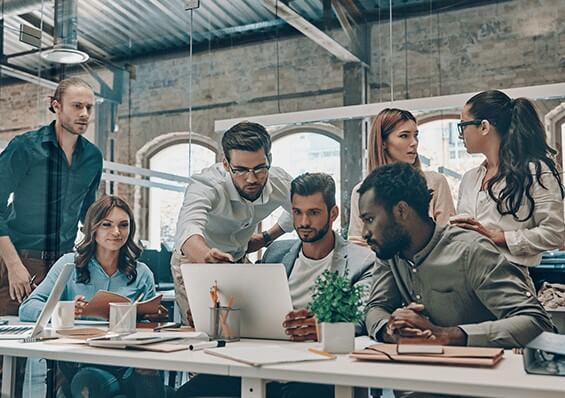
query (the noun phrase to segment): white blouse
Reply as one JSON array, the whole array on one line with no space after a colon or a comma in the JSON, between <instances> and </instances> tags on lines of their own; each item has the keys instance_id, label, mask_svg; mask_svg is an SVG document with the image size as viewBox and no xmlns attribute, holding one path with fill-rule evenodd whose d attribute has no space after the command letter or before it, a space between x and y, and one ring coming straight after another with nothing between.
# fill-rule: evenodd
<instances>
[{"instance_id":1,"label":"white blouse","mask_svg":"<svg viewBox=\"0 0 565 398\"><path fill-rule=\"evenodd\" d=\"M502 216L497 210L496 203L490 196L487 190L481 190L481 185L487 170L485 163L465 173L460 184L457 213L472 216L487 228L504 231L507 248L498 247L509 261L526 266L535 266L539 264L544 251L560 248L564 242L565 227L563 201L558 183L547 166L542 161L542 173L540 178L545 188L539 184L535 175L535 167L533 162L529 166L534 180L530 189L535 205L531 218L524 221L518 221L511 214ZM528 213L529 208L525 196L518 211L519 218L523 219ZM493 187L494 195L498 194L505 185L502 181Z\"/></svg>"}]
</instances>

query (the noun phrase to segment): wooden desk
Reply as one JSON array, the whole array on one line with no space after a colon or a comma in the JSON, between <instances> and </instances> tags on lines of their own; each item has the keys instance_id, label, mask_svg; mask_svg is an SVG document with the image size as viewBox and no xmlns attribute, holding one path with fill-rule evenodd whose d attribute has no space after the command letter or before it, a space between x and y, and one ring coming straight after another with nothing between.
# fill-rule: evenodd
<instances>
[{"instance_id":1,"label":"wooden desk","mask_svg":"<svg viewBox=\"0 0 565 398\"><path fill-rule=\"evenodd\" d=\"M565 394L565 378L559 377L527 375L523 369L521 357L507 350L503 359L495 369L380 363L358 362L345 355L334 361L328 361L275 365L257 368L209 355L201 351L194 352L186 351L167 353L93 348L82 345L65 345L49 343L23 343L11 341L0 341L0 355L4 355L4 368L2 386L2 397L12 397L15 373L13 357L37 357L55 360L121 366L237 376L242 377L242 398L263 398L265 394L265 382L269 380L281 380L332 384L336 385L336 398L352 397L352 386L386 388L484 397L563 398ZM229 343L254 346L258 349L273 342L248 340L238 343ZM278 342L284 344L302 345L306 348L317 344ZM357 341L360 347L367 345L366 338Z\"/></svg>"}]
</instances>

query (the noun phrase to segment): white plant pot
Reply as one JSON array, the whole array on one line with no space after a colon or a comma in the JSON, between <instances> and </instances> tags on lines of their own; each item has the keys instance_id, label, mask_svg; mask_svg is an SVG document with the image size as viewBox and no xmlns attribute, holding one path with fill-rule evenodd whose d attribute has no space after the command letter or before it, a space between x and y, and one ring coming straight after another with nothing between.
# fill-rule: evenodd
<instances>
[{"instance_id":1,"label":"white plant pot","mask_svg":"<svg viewBox=\"0 0 565 398\"><path fill-rule=\"evenodd\" d=\"M355 337L355 324L347 322L329 323L324 322L320 324L320 330L322 346L323 351L339 354L351 353L354 349Z\"/></svg>"}]
</instances>

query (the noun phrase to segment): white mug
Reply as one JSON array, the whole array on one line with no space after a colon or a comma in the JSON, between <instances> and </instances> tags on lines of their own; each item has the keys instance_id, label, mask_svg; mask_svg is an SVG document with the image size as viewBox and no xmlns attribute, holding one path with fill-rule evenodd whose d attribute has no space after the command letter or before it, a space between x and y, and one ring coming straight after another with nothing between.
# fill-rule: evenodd
<instances>
[{"instance_id":1,"label":"white mug","mask_svg":"<svg viewBox=\"0 0 565 398\"><path fill-rule=\"evenodd\" d=\"M54 329L62 329L71 328L74 326L75 312L75 301L59 301L56 306L53 312L51 319L51 324Z\"/></svg>"}]
</instances>

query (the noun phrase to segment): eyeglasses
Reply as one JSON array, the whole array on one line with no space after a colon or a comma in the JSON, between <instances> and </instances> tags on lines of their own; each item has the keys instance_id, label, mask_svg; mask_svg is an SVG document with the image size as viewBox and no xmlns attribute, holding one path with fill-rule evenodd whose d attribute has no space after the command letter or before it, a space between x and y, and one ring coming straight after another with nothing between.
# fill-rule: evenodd
<instances>
[{"instance_id":1,"label":"eyeglasses","mask_svg":"<svg viewBox=\"0 0 565 398\"><path fill-rule=\"evenodd\" d=\"M246 176L250 173L253 173L257 177L264 177L267 173L270 168L270 164L263 164L256 166L252 168L240 167L239 166L233 167L229 162L228 165L230 170L235 176L242 177Z\"/></svg>"},{"instance_id":2,"label":"eyeglasses","mask_svg":"<svg viewBox=\"0 0 565 398\"><path fill-rule=\"evenodd\" d=\"M466 126L471 125L479 126L482 122L482 120L478 119L473 119L475 120L466 121L462 121L457 124L458 131L459 135L458 138L463 140L464 136L464 130Z\"/></svg>"}]
</instances>

